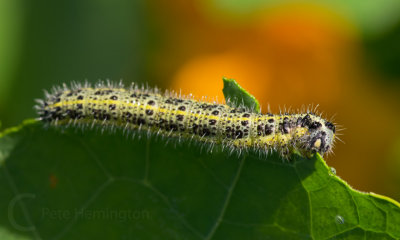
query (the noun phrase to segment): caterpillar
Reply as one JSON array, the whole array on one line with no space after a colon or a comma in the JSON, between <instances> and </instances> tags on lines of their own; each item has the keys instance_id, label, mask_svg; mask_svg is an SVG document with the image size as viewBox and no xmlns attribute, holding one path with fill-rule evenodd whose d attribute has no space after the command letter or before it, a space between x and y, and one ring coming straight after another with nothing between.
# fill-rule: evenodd
<instances>
[{"instance_id":1,"label":"caterpillar","mask_svg":"<svg viewBox=\"0 0 400 240\"><path fill-rule=\"evenodd\" d=\"M247 107L231 107L227 105L197 100L190 96L181 96L172 92L161 93L159 89L139 87L133 83L130 88L125 88L122 83L116 84L99 82L93 87L88 83L82 84L74 83L68 88L65 84L61 87L54 87L51 93L46 92L44 100L37 100L38 105L35 106L40 120L47 124L59 126L71 126L69 125L115 127L131 131L146 131L168 137L192 140L207 144L221 144L232 149L241 151L252 149L267 153L272 151L276 151L286 157L291 153L295 151L306 154L312 154L317 152L323 155L332 151L336 133L336 128L333 123L310 111L293 113L274 114L270 113L264 114L251 112Z\"/></svg>"}]
</instances>

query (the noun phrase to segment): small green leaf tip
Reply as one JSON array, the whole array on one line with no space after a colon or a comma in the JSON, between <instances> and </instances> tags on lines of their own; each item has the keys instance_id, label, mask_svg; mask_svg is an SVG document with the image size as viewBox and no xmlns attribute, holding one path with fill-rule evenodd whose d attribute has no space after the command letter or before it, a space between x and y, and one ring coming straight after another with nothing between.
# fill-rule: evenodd
<instances>
[{"instance_id":1,"label":"small green leaf tip","mask_svg":"<svg viewBox=\"0 0 400 240\"><path fill-rule=\"evenodd\" d=\"M230 79L223 77L223 81L224 85L223 89L223 93L227 103L230 107L235 107L244 106L248 108L252 111L258 113L260 113L260 107L259 103L255 97L249 93L237 83L234 79Z\"/></svg>"}]
</instances>

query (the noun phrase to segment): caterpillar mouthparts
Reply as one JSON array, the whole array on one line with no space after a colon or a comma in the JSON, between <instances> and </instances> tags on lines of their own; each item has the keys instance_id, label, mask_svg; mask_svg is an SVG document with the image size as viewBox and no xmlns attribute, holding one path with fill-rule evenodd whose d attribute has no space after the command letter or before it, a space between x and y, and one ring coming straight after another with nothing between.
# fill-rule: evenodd
<instances>
[{"instance_id":1,"label":"caterpillar mouthparts","mask_svg":"<svg viewBox=\"0 0 400 240\"><path fill-rule=\"evenodd\" d=\"M53 89L52 93L46 93L45 100L37 100L38 104L36 107L39 119L47 124L59 126L67 126L71 125L116 127L135 132L146 130L150 133L155 133L170 138L193 140L207 144L220 144L240 151L252 148L266 153L277 150L281 155L286 157L295 150L305 154L311 154L317 152L323 155L332 151L335 142L336 128L334 124L309 111L290 114L263 114L251 112L248 108L242 107L234 108L227 105L202 101L168 92L162 93L156 88L140 88L133 84L127 89L121 84L99 83L92 87L89 83L82 84L73 84L70 88L65 85Z\"/></svg>"}]
</instances>

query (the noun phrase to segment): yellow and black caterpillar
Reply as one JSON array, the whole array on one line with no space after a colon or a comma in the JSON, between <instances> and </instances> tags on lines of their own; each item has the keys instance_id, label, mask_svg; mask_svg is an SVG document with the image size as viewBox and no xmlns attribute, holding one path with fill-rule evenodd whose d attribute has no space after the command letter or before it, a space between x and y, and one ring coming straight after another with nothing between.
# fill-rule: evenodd
<instances>
[{"instance_id":1,"label":"yellow and black caterpillar","mask_svg":"<svg viewBox=\"0 0 400 240\"><path fill-rule=\"evenodd\" d=\"M139 88L133 85L129 88L124 88L122 84L117 85L100 83L95 86L75 84L70 88L66 86L56 88L50 93L46 93L45 100L38 100L37 111L41 121L55 125L67 125L76 124L94 126L111 126L134 131L145 130L165 136L198 141L213 144L222 144L233 149L244 150L252 148L267 153L274 150L285 156L296 150L303 153L313 153L318 152L322 154L332 151L335 138L335 125L310 112L291 114L286 113L277 115L269 113L265 115L249 111L246 107L232 108L227 105L200 101L187 97L183 97L168 92L161 94L157 88Z\"/></svg>"}]
</instances>

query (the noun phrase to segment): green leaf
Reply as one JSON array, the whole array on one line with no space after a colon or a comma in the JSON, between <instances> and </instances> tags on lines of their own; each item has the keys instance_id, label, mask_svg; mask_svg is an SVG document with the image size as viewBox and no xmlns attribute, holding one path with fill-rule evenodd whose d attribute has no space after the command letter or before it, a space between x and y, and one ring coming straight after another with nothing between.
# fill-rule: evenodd
<instances>
[{"instance_id":1,"label":"green leaf","mask_svg":"<svg viewBox=\"0 0 400 240\"><path fill-rule=\"evenodd\" d=\"M260 106L256 98L249 93L244 89L233 79L229 79L224 77L223 80L224 85L223 90L223 91L227 104L232 107L237 107L244 106L251 110L253 112L260 113Z\"/></svg>"},{"instance_id":2,"label":"green leaf","mask_svg":"<svg viewBox=\"0 0 400 240\"><path fill-rule=\"evenodd\" d=\"M165 140L154 137L142 139L126 137L119 131L110 133L87 129L83 131L71 129L63 130L52 128L44 129L41 123L27 120L21 127L8 130L0 139L0 212L0 239L9 239L396 239L400 238L400 209L398 203L381 196L355 191L335 175L318 154L310 160L295 156L294 162L285 162L276 155L265 157L253 152L239 156L228 154L217 146L212 153L192 144L171 142L165 145Z\"/></svg>"}]
</instances>

